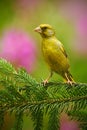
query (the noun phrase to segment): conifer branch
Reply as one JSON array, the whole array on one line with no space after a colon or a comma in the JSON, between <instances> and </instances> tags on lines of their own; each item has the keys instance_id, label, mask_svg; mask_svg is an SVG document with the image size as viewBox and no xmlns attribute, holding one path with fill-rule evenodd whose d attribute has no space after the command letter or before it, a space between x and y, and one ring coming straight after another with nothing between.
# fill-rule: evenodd
<instances>
[{"instance_id":1,"label":"conifer branch","mask_svg":"<svg viewBox=\"0 0 87 130\"><path fill-rule=\"evenodd\" d=\"M76 117L76 116L75 112L73 115L72 111L79 111L79 113L83 110L83 111L87 109L87 84L85 83L75 83L71 85L70 85L66 83L60 83L52 82L48 83L45 87L40 83L39 83L32 77L23 69L21 68L16 71L12 65L5 60L4 59L0 59L0 85L2 89L0 91L0 114L1 112L0 121L0 129L1 129L4 122L4 116L7 111L15 112L15 117L16 119L13 130L19 129L17 130L22 130L23 124L23 114L27 111L30 113L32 121L33 121L34 129L35 130L41 130L43 127L43 118L44 112L48 115L49 119L48 124L48 130L54 130L52 129L58 130L59 126L59 119L60 115L62 112L63 111L67 113L72 117ZM82 118L81 122L82 121L87 122L87 120ZM53 120L55 120L55 122L52 126ZM78 113L78 118L80 118L80 113L79 115Z\"/></svg>"}]
</instances>

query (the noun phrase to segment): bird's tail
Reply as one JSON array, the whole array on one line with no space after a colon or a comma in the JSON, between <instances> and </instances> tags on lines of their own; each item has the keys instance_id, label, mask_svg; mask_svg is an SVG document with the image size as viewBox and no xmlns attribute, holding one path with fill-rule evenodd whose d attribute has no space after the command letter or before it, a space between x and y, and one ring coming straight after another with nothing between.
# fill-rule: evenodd
<instances>
[{"instance_id":1,"label":"bird's tail","mask_svg":"<svg viewBox=\"0 0 87 130\"><path fill-rule=\"evenodd\" d=\"M68 71L66 72L65 72L64 76L63 76L66 82L70 82L75 83L74 79L73 78L73 77L69 71Z\"/></svg>"}]
</instances>

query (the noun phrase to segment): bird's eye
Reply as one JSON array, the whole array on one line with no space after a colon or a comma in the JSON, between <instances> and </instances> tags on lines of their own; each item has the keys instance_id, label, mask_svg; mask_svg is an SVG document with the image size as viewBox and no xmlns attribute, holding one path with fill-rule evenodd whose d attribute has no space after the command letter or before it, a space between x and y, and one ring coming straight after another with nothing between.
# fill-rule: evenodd
<instances>
[{"instance_id":1,"label":"bird's eye","mask_svg":"<svg viewBox=\"0 0 87 130\"><path fill-rule=\"evenodd\" d=\"M47 29L47 27L44 27L44 29Z\"/></svg>"},{"instance_id":2,"label":"bird's eye","mask_svg":"<svg viewBox=\"0 0 87 130\"><path fill-rule=\"evenodd\" d=\"M44 30L45 30L48 28L46 27L41 28Z\"/></svg>"}]
</instances>

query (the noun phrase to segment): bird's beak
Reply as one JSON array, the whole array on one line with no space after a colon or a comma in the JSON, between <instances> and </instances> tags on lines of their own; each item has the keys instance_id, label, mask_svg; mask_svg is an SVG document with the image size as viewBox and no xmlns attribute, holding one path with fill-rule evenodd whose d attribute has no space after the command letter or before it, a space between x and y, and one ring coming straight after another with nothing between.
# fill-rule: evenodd
<instances>
[{"instance_id":1,"label":"bird's beak","mask_svg":"<svg viewBox=\"0 0 87 130\"><path fill-rule=\"evenodd\" d=\"M37 27L33 30L39 33L42 33L42 31L40 27Z\"/></svg>"}]
</instances>

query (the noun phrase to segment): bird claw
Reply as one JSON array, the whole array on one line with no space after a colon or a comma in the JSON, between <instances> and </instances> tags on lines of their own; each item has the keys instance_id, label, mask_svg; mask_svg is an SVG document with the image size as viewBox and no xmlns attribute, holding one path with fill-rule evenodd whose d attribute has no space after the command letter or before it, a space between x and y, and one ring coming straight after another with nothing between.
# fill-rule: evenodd
<instances>
[{"instance_id":1,"label":"bird claw","mask_svg":"<svg viewBox=\"0 0 87 130\"><path fill-rule=\"evenodd\" d=\"M73 82L74 84L75 82L68 80L67 83L72 86Z\"/></svg>"},{"instance_id":2,"label":"bird claw","mask_svg":"<svg viewBox=\"0 0 87 130\"><path fill-rule=\"evenodd\" d=\"M43 86L47 86L46 85L48 82L47 78L46 80L43 81Z\"/></svg>"},{"instance_id":3,"label":"bird claw","mask_svg":"<svg viewBox=\"0 0 87 130\"><path fill-rule=\"evenodd\" d=\"M73 82L69 80L66 82L70 85L74 84L73 83Z\"/></svg>"}]
</instances>

